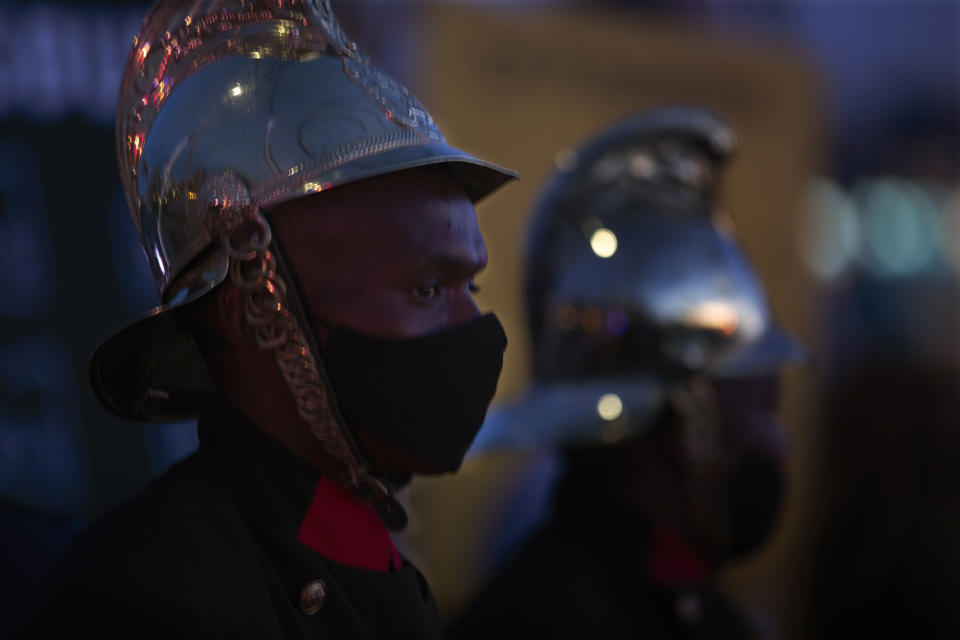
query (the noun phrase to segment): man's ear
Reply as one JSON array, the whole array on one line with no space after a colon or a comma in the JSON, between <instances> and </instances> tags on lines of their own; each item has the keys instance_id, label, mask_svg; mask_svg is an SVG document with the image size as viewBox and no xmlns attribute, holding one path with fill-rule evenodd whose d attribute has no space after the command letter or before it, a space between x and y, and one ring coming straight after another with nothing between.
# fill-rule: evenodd
<instances>
[{"instance_id":1,"label":"man's ear","mask_svg":"<svg viewBox=\"0 0 960 640\"><path fill-rule=\"evenodd\" d=\"M315 338L317 342L317 346L321 349L325 349L328 342L331 329L325 324L316 322L308 329L312 329Z\"/></svg>"},{"instance_id":2,"label":"man's ear","mask_svg":"<svg viewBox=\"0 0 960 640\"><path fill-rule=\"evenodd\" d=\"M253 344L253 339L244 315L242 292L227 280L222 284L204 300L199 302L193 317L194 331L197 338L204 338L202 343L218 348L228 345L242 345Z\"/></svg>"}]
</instances>

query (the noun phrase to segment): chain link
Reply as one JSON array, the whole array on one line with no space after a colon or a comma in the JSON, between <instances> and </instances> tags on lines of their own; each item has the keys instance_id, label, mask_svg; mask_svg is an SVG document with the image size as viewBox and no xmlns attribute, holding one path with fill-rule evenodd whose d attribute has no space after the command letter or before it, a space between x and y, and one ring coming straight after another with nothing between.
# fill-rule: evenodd
<instances>
[{"instance_id":1,"label":"chain link","mask_svg":"<svg viewBox=\"0 0 960 640\"><path fill-rule=\"evenodd\" d=\"M270 249L272 233L268 222L255 207L251 207L243 224L232 230L223 230L220 234L222 246L230 257L229 279L243 293L245 317L254 330L257 346L274 351L275 360L294 398L299 414L327 452L340 463L340 476L336 479L346 486L369 497L384 497L386 490L380 482L371 476L354 451L330 402L328 385L319 372L317 361L297 320L286 304L287 287L277 270L276 257Z\"/></svg>"},{"instance_id":2,"label":"chain link","mask_svg":"<svg viewBox=\"0 0 960 640\"><path fill-rule=\"evenodd\" d=\"M717 409L716 393L710 380L703 376L697 376L674 388L669 392L669 401L680 416L682 462L688 491L687 497L690 518L706 531L710 531L714 542L719 549L726 549L732 535L726 481L718 479L725 476L729 461L722 437Z\"/></svg>"}]
</instances>

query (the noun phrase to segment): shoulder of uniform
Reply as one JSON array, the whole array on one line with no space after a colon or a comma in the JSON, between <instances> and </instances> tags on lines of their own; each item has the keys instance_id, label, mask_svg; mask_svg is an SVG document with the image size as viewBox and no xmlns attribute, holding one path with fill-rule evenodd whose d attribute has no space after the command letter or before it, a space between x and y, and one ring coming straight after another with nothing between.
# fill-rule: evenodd
<instances>
[{"instance_id":1,"label":"shoulder of uniform","mask_svg":"<svg viewBox=\"0 0 960 640\"><path fill-rule=\"evenodd\" d=\"M188 601L177 597L177 592L151 587L141 582L118 583L108 575L76 574L58 582L34 608L25 637L30 640L43 638L82 637L110 638L131 637L190 637L192 629L201 627L202 613Z\"/></svg>"},{"instance_id":2,"label":"shoulder of uniform","mask_svg":"<svg viewBox=\"0 0 960 640\"><path fill-rule=\"evenodd\" d=\"M235 548L246 544L242 516L229 496L204 479L203 474L187 465L172 470L132 499L97 519L77 535L61 556L39 594L37 619L59 620L72 618L98 624L108 624L112 616L148 619L161 613L170 619L190 620L198 603L209 599L197 595L223 591L223 586L256 569L236 560L249 556Z\"/></svg>"},{"instance_id":3,"label":"shoulder of uniform","mask_svg":"<svg viewBox=\"0 0 960 640\"><path fill-rule=\"evenodd\" d=\"M210 473L198 464L187 461L173 468L131 499L97 518L77 535L64 554L65 558L95 557L113 561L106 568L116 564L118 569L129 569L126 556L131 554L148 562L163 564L178 560L167 556L192 555L189 550L205 544L221 549L220 534L226 530L234 530L241 515L234 501L229 494L210 481ZM98 560L98 570L102 572L105 568ZM205 552L217 549L200 548Z\"/></svg>"}]
</instances>

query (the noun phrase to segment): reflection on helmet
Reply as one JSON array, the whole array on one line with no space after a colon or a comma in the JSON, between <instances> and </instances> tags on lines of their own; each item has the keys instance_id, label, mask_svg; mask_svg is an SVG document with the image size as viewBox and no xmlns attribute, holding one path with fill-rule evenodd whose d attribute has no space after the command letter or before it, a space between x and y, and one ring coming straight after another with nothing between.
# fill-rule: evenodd
<instances>
[{"instance_id":1,"label":"reflection on helmet","mask_svg":"<svg viewBox=\"0 0 960 640\"><path fill-rule=\"evenodd\" d=\"M614 126L574 152L565 153L533 213L527 247L526 299L534 352L534 382L522 401L491 415L473 450L619 441L637 432L660 408L672 387L696 375L748 375L775 372L796 355L796 348L772 323L763 290L743 253L714 209L720 171L735 146L735 134L725 122L697 108L675 107L645 113Z\"/></svg>"}]
</instances>

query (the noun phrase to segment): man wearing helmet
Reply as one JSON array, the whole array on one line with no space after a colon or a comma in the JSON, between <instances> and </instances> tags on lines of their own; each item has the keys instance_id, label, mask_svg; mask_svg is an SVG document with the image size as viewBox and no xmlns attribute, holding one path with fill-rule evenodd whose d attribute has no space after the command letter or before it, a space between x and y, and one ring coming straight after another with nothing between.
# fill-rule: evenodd
<instances>
[{"instance_id":1,"label":"man wearing helmet","mask_svg":"<svg viewBox=\"0 0 960 640\"><path fill-rule=\"evenodd\" d=\"M199 414L200 449L136 498L83 532L63 557L41 600L31 637L274 637L422 638L438 636L431 597L419 573L397 553L387 529L403 527L406 517L392 493L413 474L455 471L482 421L500 370L506 337L494 315L481 315L472 299L473 278L487 260L472 204L515 175L446 144L429 115L406 89L372 66L340 29L327 0L204 0L192 3L158 2L138 34L122 81L117 126L118 156L128 202L156 279L162 306L118 331L93 354L91 381L105 407L132 420L175 420Z\"/></svg>"},{"instance_id":2,"label":"man wearing helmet","mask_svg":"<svg viewBox=\"0 0 960 640\"><path fill-rule=\"evenodd\" d=\"M755 549L771 529L779 504L785 439L775 420L778 371L796 355L796 347L772 324L762 288L732 237L716 220L714 203L720 169L736 143L732 130L713 115L692 107L671 107L643 113L605 131L568 158L549 183L532 217L527 257L526 299L534 352L534 383L520 401L491 415L474 446L477 452L498 449L536 449L563 452L563 469L549 520L521 546L454 628L453 638L488 638L506 628L532 638L749 637L740 615L709 586L715 569L729 558Z\"/></svg>"}]
</instances>

